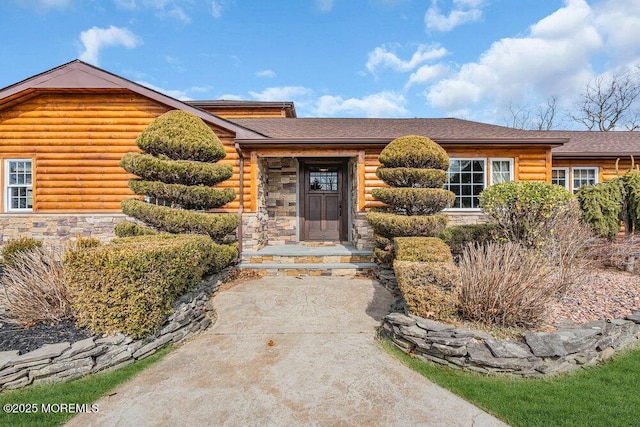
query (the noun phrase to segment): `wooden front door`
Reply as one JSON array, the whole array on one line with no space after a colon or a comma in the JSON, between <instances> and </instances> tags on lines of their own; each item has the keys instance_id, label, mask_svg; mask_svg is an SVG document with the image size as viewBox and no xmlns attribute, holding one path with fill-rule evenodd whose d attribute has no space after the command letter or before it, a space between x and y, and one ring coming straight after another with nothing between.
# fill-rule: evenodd
<instances>
[{"instance_id":1,"label":"wooden front door","mask_svg":"<svg viewBox=\"0 0 640 427\"><path fill-rule=\"evenodd\" d=\"M302 240L315 240L336 241L347 240L347 188L347 180L346 175L347 165L346 161L320 163L304 162L303 166L301 204Z\"/></svg>"}]
</instances>

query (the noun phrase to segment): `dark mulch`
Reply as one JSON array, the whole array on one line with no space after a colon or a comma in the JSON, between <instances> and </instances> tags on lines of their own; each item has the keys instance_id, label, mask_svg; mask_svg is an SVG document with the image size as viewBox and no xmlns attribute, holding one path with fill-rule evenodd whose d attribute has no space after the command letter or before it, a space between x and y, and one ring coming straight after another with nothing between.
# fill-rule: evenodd
<instances>
[{"instance_id":1,"label":"dark mulch","mask_svg":"<svg viewBox=\"0 0 640 427\"><path fill-rule=\"evenodd\" d=\"M88 329L77 327L74 322L68 321L53 325L38 324L28 327L5 322L0 319L0 351L17 350L22 354L32 351L46 344L53 344L66 341L70 343L90 337L93 335Z\"/></svg>"}]
</instances>

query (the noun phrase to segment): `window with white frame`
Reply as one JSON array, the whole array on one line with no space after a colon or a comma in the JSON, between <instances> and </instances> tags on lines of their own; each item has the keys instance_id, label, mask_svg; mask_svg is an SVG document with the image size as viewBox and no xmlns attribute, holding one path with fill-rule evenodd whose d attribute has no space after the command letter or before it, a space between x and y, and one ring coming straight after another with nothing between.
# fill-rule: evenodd
<instances>
[{"instance_id":1,"label":"window with white frame","mask_svg":"<svg viewBox=\"0 0 640 427\"><path fill-rule=\"evenodd\" d=\"M563 187L569 190L569 172L568 168L552 168L552 184L558 185Z\"/></svg>"},{"instance_id":2,"label":"window with white frame","mask_svg":"<svg viewBox=\"0 0 640 427\"><path fill-rule=\"evenodd\" d=\"M572 170L572 190L574 194L581 186L586 185L592 185L598 183L598 167L574 167Z\"/></svg>"},{"instance_id":3,"label":"window with white frame","mask_svg":"<svg viewBox=\"0 0 640 427\"><path fill-rule=\"evenodd\" d=\"M513 181L513 159L491 159L491 185L512 181Z\"/></svg>"},{"instance_id":4,"label":"window with white frame","mask_svg":"<svg viewBox=\"0 0 640 427\"><path fill-rule=\"evenodd\" d=\"M478 196L483 191L486 186L486 159L450 159L450 167L448 171L448 180L443 187L453 192L457 196L451 208L468 209L479 208Z\"/></svg>"},{"instance_id":5,"label":"window with white frame","mask_svg":"<svg viewBox=\"0 0 640 427\"><path fill-rule=\"evenodd\" d=\"M33 207L32 192L32 178L33 174L32 167L32 159L7 159L5 162L5 192L6 196L5 205L6 212L20 212L31 211Z\"/></svg>"}]
</instances>

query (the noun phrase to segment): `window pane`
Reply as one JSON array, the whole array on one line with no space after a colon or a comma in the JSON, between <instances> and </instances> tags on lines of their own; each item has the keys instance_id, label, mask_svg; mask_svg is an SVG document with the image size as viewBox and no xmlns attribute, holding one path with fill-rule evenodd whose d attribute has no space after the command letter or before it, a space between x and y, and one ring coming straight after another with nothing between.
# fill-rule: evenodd
<instances>
[{"instance_id":1,"label":"window pane","mask_svg":"<svg viewBox=\"0 0 640 427\"><path fill-rule=\"evenodd\" d=\"M478 201L477 197L485 187L485 160L461 160L451 159L448 174L448 182L444 184L444 188L450 190L456 195L456 199L451 207L456 208L478 208Z\"/></svg>"}]
</instances>

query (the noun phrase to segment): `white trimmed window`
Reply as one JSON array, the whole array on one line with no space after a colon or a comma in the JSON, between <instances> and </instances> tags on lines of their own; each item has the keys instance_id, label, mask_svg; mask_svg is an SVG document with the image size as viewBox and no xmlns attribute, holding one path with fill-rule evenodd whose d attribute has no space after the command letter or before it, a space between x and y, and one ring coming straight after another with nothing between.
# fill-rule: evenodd
<instances>
[{"instance_id":1,"label":"white trimmed window","mask_svg":"<svg viewBox=\"0 0 640 427\"><path fill-rule=\"evenodd\" d=\"M558 185L563 187L569 190L569 168L552 168L552 184Z\"/></svg>"},{"instance_id":2,"label":"white trimmed window","mask_svg":"<svg viewBox=\"0 0 640 427\"><path fill-rule=\"evenodd\" d=\"M7 159L5 162L5 192L6 196L5 205L6 212L31 212L33 207L32 190L32 180L33 172L31 159Z\"/></svg>"},{"instance_id":3,"label":"white trimmed window","mask_svg":"<svg viewBox=\"0 0 640 427\"><path fill-rule=\"evenodd\" d=\"M574 194L581 186L586 185L592 185L598 183L598 167L574 167L572 170L572 190Z\"/></svg>"},{"instance_id":4,"label":"white trimmed window","mask_svg":"<svg viewBox=\"0 0 640 427\"><path fill-rule=\"evenodd\" d=\"M491 159L491 185L507 182L513 181L514 178L513 173L514 166L513 168L514 160L512 159Z\"/></svg>"},{"instance_id":5,"label":"white trimmed window","mask_svg":"<svg viewBox=\"0 0 640 427\"><path fill-rule=\"evenodd\" d=\"M448 171L448 181L444 184L444 188L453 192L457 196L451 208L458 209L475 209L479 208L478 196L483 191L486 186L487 181L486 164L486 159L473 158L469 159L450 159L450 167Z\"/></svg>"}]
</instances>

